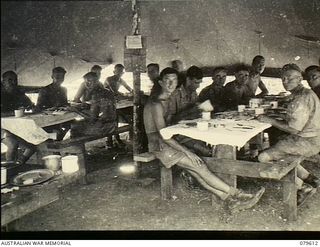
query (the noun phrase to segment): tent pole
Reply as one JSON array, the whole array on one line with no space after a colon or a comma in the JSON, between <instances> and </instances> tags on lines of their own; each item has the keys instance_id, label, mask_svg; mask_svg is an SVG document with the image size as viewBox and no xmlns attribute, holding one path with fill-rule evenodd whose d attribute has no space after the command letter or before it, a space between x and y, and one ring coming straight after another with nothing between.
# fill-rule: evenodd
<instances>
[{"instance_id":1,"label":"tent pole","mask_svg":"<svg viewBox=\"0 0 320 247\"><path fill-rule=\"evenodd\" d=\"M140 137L141 129L141 122L143 121L142 116L141 95L140 96L141 83L141 79L140 74L141 66L135 64L133 71L133 83L134 97L133 104L134 102L133 113L133 154L137 154L141 152L141 148L142 148ZM133 21L132 24L132 35L139 35L140 33L140 20L138 2L137 0L132 0Z\"/></svg>"}]
</instances>

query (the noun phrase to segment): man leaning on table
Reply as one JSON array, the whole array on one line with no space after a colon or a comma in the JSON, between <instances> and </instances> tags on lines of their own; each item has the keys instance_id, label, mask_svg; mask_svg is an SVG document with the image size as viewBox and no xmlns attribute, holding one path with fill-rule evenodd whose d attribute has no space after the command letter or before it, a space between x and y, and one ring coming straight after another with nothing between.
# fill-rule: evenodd
<instances>
[{"instance_id":1,"label":"man leaning on table","mask_svg":"<svg viewBox=\"0 0 320 247\"><path fill-rule=\"evenodd\" d=\"M287 112L284 120L282 121L266 116L259 116L258 120L262 122L269 123L274 127L288 134L281 139L277 143L261 153L258 157L260 162L267 162L278 161L282 159L290 159L293 155L310 157L319 153L320 151L320 102L316 94L311 90L304 87L301 82L303 78L302 76L301 69L295 64L286 64L281 71L281 77L283 85L286 90L291 92L292 96L287 108ZM316 190L320 185L320 179L311 174L300 165L297 168L297 185L299 189L298 192L298 205L302 205L307 198L314 194Z\"/></svg>"},{"instance_id":2,"label":"man leaning on table","mask_svg":"<svg viewBox=\"0 0 320 247\"><path fill-rule=\"evenodd\" d=\"M13 111L21 107L30 109L34 106L32 102L23 92L19 90L18 85L18 77L16 73L12 71L8 71L2 74L1 91L1 117L10 116L14 115ZM34 152L35 148L34 146L8 131L4 130L1 130L1 136L3 143L7 146L6 159L8 161L15 161L19 163L25 163L31 156ZM20 145L24 150L23 154L18 158L18 148Z\"/></svg>"}]
</instances>

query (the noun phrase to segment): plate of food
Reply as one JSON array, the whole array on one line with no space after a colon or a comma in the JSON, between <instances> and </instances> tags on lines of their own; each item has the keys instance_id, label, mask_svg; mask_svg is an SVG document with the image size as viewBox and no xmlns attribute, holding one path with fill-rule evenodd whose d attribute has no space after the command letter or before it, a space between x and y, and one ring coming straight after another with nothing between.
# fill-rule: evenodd
<instances>
[{"instance_id":1,"label":"plate of food","mask_svg":"<svg viewBox=\"0 0 320 247\"><path fill-rule=\"evenodd\" d=\"M54 176L54 172L48 169L38 169L34 170L31 170L20 174L14 177L11 182L12 185L20 186L29 186L42 183L49 180L50 179Z\"/></svg>"}]
</instances>

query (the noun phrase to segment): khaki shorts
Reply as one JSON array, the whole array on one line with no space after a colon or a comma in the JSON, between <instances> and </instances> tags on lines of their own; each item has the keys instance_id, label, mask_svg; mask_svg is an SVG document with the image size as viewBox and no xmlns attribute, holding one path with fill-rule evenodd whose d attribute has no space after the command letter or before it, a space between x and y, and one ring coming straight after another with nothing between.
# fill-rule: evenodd
<instances>
[{"instance_id":1,"label":"khaki shorts","mask_svg":"<svg viewBox=\"0 0 320 247\"><path fill-rule=\"evenodd\" d=\"M264 151L264 153L266 153L274 160L278 160L288 155L293 155L309 157L318 154L320 151L320 136L318 137L309 137L309 138L297 136L298 135L289 135L278 141L275 145Z\"/></svg>"},{"instance_id":2,"label":"khaki shorts","mask_svg":"<svg viewBox=\"0 0 320 247\"><path fill-rule=\"evenodd\" d=\"M174 165L178 163L181 159L185 157L185 154L180 151L178 151L167 144L165 143L161 143L160 147L160 151L153 151L152 153L156 154L155 155L161 162L166 168L170 168Z\"/></svg>"}]
</instances>

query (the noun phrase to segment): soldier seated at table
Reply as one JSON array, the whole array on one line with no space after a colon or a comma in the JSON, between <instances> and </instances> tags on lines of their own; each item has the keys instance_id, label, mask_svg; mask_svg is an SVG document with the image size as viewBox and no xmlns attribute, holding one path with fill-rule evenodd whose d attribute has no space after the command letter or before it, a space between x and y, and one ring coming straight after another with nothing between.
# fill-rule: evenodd
<instances>
[{"instance_id":1,"label":"soldier seated at table","mask_svg":"<svg viewBox=\"0 0 320 247\"><path fill-rule=\"evenodd\" d=\"M148 145L149 151L154 153L156 156L166 168L170 168L175 165L176 165L188 171L191 175L195 177L202 186L219 197L222 200L227 201L230 209L235 210L240 210L249 208L255 205L259 200L264 192L264 188L253 194L246 193L230 186L213 174L208 168L206 164L202 159L187 148L181 145L175 139L163 139L160 133L160 130L166 127L168 123L166 121L170 103L170 96L176 88L178 79L178 72L172 68L166 68L160 72L159 82L161 89L150 96L149 100L144 109L144 123L148 139Z\"/></svg>"},{"instance_id":2,"label":"soldier seated at table","mask_svg":"<svg viewBox=\"0 0 320 247\"><path fill-rule=\"evenodd\" d=\"M317 95L320 100L320 66L314 65L311 66L307 67L305 70L305 75L308 83L311 88Z\"/></svg>"},{"instance_id":3,"label":"soldier seated at table","mask_svg":"<svg viewBox=\"0 0 320 247\"><path fill-rule=\"evenodd\" d=\"M90 89L89 89L87 80L85 78L85 81L81 83L79 88L75 96L73 101L79 103L83 102L88 101L90 100L90 96L89 93ZM103 85L99 80L100 80L101 76L102 67L98 65L95 65L91 68L90 72L93 72L97 74L98 79L99 83Z\"/></svg>"},{"instance_id":4,"label":"soldier seated at table","mask_svg":"<svg viewBox=\"0 0 320 247\"><path fill-rule=\"evenodd\" d=\"M265 59L262 55L258 55L253 58L252 65L249 75L249 79L247 83L248 91L250 95L251 93L250 97L262 97L266 95L269 93L265 85L262 81L261 79L261 75L263 72L265 68ZM258 88L258 86L261 91L261 93L257 95L255 94Z\"/></svg>"},{"instance_id":5,"label":"soldier seated at table","mask_svg":"<svg viewBox=\"0 0 320 247\"><path fill-rule=\"evenodd\" d=\"M320 102L316 94L311 90L304 87L301 82L303 78L299 67L295 64L288 64L282 67L281 76L284 88L292 93L292 101L288 104L287 113L285 119L282 121L266 116L259 116L258 119L262 122L269 123L274 127L286 133L277 143L259 154L258 158L260 162L269 162L278 161L282 159L286 159L290 160L292 156L302 156L309 157L318 154L320 151ZM315 193L316 188L320 186L320 180L305 169L300 164L297 168L297 174L298 178L297 183L299 189L298 194L298 204L300 205L310 196Z\"/></svg>"},{"instance_id":6,"label":"soldier seated at table","mask_svg":"<svg viewBox=\"0 0 320 247\"><path fill-rule=\"evenodd\" d=\"M182 120L191 119L195 119L201 117L201 111L212 111L213 108L209 100L200 104L199 105L197 93L196 91L202 81L203 75L202 71L199 67L195 66L191 66L186 73L186 81L179 87L173 92L169 99L170 103L168 107L167 122L170 124L174 124ZM199 154L206 156L211 156L211 148L207 147L204 142L187 137L179 135L175 137L178 142L192 149Z\"/></svg>"},{"instance_id":7,"label":"soldier seated at table","mask_svg":"<svg viewBox=\"0 0 320 247\"><path fill-rule=\"evenodd\" d=\"M51 77L52 79L52 83L45 87L40 89L36 106L37 111L39 111L51 108L65 107L68 106L67 89L62 86L65 78L66 70L60 66L53 68ZM57 140L62 140L65 135L70 128L70 124L65 123L63 124L59 124L51 126L45 127L44 130L50 133L57 133Z\"/></svg>"},{"instance_id":8,"label":"soldier seated at table","mask_svg":"<svg viewBox=\"0 0 320 247\"><path fill-rule=\"evenodd\" d=\"M31 109L35 106L30 99L18 88L18 77L16 73L12 71L8 71L2 74L1 91L1 117L10 116L14 115L14 111L20 108ZM6 158L7 161L15 161L19 163L25 163L32 155L35 151L35 146L32 144L25 141L21 138L15 135L8 131L1 129L1 138L3 142L7 147ZM21 147L24 151L22 155L18 157L18 148Z\"/></svg>"},{"instance_id":9,"label":"soldier seated at table","mask_svg":"<svg viewBox=\"0 0 320 247\"><path fill-rule=\"evenodd\" d=\"M198 97L199 102L203 102L209 99L214 108L214 112L220 112L225 110L225 107L223 103L224 88L224 84L226 80L227 72L227 70L223 67L218 67L213 70L213 75L212 77L213 83L203 89L200 93Z\"/></svg>"},{"instance_id":10,"label":"soldier seated at table","mask_svg":"<svg viewBox=\"0 0 320 247\"><path fill-rule=\"evenodd\" d=\"M247 85L249 78L249 70L248 66L241 64L236 67L235 71L235 75L236 79L226 84L224 88L224 103L225 107L229 110L236 110L238 105L246 105L248 104L250 99L251 93L249 93Z\"/></svg>"},{"instance_id":11,"label":"soldier seated at table","mask_svg":"<svg viewBox=\"0 0 320 247\"><path fill-rule=\"evenodd\" d=\"M92 72L88 72L84 77L88 84L90 100L89 109L83 111L84 121L80 121L72 125L71 132L71 138L86 135L102 135L112 134L117 128L117 124L116 105L115 98L113 94L110 90L105 89L101 83L99 83L96 73Z\"/></svg>"},{"instance_id":12,"label":"soldier seated at table","mask_svg":"<svg viewBox=\"0 0 320 247\"><path fill-rule=\"evenodd\" d=\"M169 122L176 123L184 119L192 119L200 117L201 111L198 106L198 97L196 91L202 81L203 75L202 70L196 66L191 66L187 71L186 75L186 79L183 84L174 91L170 97L170 102L168 118Z\"/></svg>"}]
</instances>

